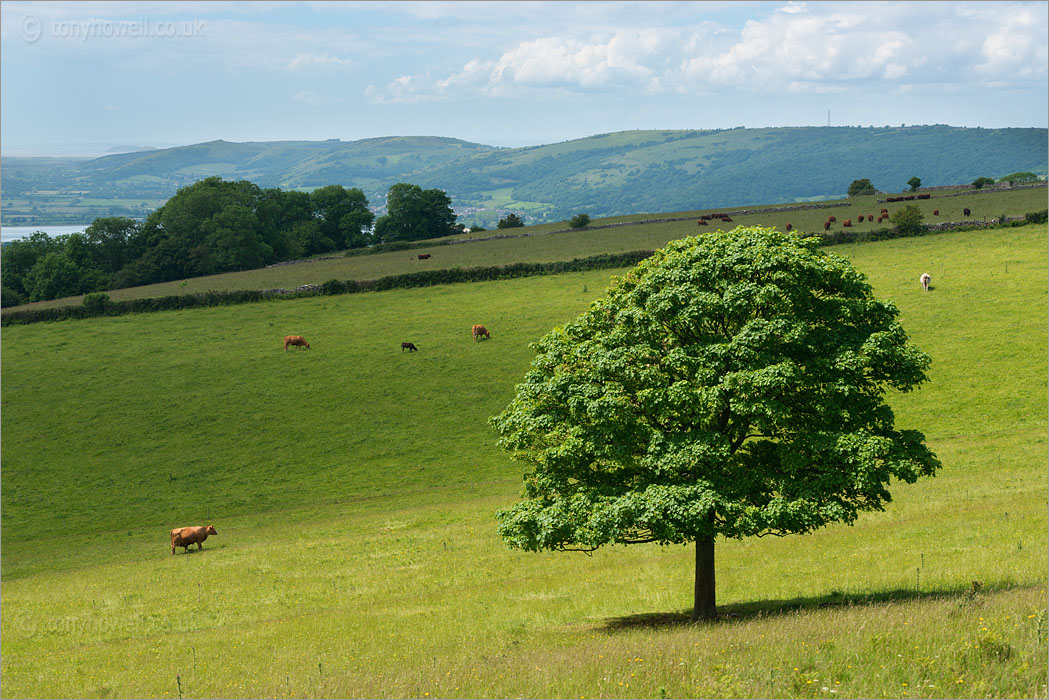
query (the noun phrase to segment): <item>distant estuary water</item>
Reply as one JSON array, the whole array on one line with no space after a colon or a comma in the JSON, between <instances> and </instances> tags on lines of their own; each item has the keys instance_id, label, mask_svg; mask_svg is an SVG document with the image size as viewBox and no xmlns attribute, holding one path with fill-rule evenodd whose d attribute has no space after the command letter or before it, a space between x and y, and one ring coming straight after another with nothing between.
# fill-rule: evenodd
<instances>
[{"instance_id":1,"label":"distant estuary water","mask_svg":"<svg viewBox=\"0 0 1049 700\"><path fill-rule=\"evenodd\" d=\"M81 225L36 226L20 227L13 227L7 226L0 228L0 241L7 242L24 238L37 231L42 231L53 238L63 235L84 231L89 224Z\"/></svg>"}]
</instances>

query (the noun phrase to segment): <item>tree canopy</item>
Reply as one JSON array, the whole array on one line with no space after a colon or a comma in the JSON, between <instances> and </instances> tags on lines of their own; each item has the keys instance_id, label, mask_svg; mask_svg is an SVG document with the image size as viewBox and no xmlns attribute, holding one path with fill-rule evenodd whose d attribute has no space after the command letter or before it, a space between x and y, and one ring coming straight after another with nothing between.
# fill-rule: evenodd
<instances>
[{"instance_id":1,"label":"tree canopy","mask_svg":"<svg viewBox=\"0 0 1049 700\"><path fill-rule=\"evenodd\" d=\"M458 232L454 227L456 216L451 208L451 200L443 190L437 189L424 190L417 185L406 183L397 183L389 188L387 196L387 214L376 220L374 234L381 242L421 240L446 236Z\"/></svg>"},{"instance_id":2,"label":"tree canopy","mask_svg":"<svg viewBox=\"0 0 1049 700\"><path fill-rule=\"evenodd\" d=\"M508 407L492 420L504 449L526 466L523 500L498 513L500 534L509 546L526 550L591 550L606 544L696 544L695 620L715 617L713 540L718 536L735 538L810 532L831 522L853 523L861 511L883 510L891 478L909 482L936 473L939 463L918 431L897 429L884 393L889 389L907 392L925 381L930 357L909 343L893 304L874 299L871 287L846 258L820 251L818 242L760 227L741 228L673 241L618 280L579 319L551 331L532 346L539 353Z\"/></svg>"},{"instance_id":3,"label":"tree canopy","mask_svg":"<svg viewBox=\"0 0 1049 700\"><path fill-rule=\"evenodd\" d=\"M916 191L920 188L921 184L921 179L916 176L912 176L907 182L908 186L909 186L911 191Z\"/></svg>"},{"instance_id":4,"label":"tree canopy","mask_svg":"<svg viewBox=\"0 0 1049 700\"><path fill-rule=\"evenodd\" d=\"M41 232L3 248L4 285L13 293L7 296L13 302L32 301L237 270L258 268L276 262L347 248L361 247L371 243L370 227L374 218L362 190L334 185L320 188L311 193L261 188L248 181L228 181L212 176L183 188L142 222L124 217L97 218L84 232L52 238Z\"/></svg>"},{"instance_id":5,"label":"tree canopy","mask_svg":"<svg viewBox=\"0 0 1049 700\"><path fill-rule=\"evenodd\" d=\"M857 179L852 182L849 187L847 193L849 197L853 196L868 195L876 193L876 190L869 179Z\"/></svg>"},{"instance_id":6,"label":"tree canopy","mask_svg":"<svg viewBox=\"0 0 1049 700\"><path fill-rule=\"evenodd\" d=\"M498 221L497 228L502 229L509 228L522 227L525 225L523 219L517 214L512 212Z\"/></svg>"},{"instance_id":7,"label":"tree canopy","mask_svg":"<svg viewBox=\"0 0 1049 700\"><path fill-rule=\"evenodd\" d=\"M921 235L925 228L923 221L924 217L918 205L908 204L901 207L892 213L889 220L901 234L909 236Z\"/></svg>"},{"instance_id":8,"label":"tree canopy","mask_svg":"<svg viewBox=\"0 0 1049 700\"><path fill-rule=\"evenodd\" d=\"M1038 182L1040 179L1038 175L1029 171L1019 171L1003 176L997 180L1000 182L1006 182L1011 186L1016 183Z\"/></svg>"}]
</instances>

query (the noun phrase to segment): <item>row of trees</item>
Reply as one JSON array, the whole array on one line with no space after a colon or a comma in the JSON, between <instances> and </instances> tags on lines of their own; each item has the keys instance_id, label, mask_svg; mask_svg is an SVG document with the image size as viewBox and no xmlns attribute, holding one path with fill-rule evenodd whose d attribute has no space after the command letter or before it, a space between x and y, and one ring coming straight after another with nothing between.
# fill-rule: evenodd
<instances>
[{"instance_id":1,"label":"row of trees","mask_svg":"<svg viewBox=\"0 0 1049 700\"><path fill-rule=\"evenodd\" d=\"M448 196L441 190L426 190L402 182L390 188L387 200L388 213L376 220L361 189L331 185L307 192L262 188L248 181L227 181L212 176L179 190L176 195L141 222L125 217L98 218L83 232L53 238L41 232L3 247L3 306L92 292L254 268L323 253L367 246L380 242L417 240L449 235L458 231Z\"/></svg>"},{"instance_id":2,"label":"row of trees","mask_svg":"<svg viewBox=\"0 0 1049 700\"><path fill-rule=\"evenodd\" d=\"M1007 183L1011 186L1020 183L1036 182L1041 179L1036 173L1025 171L1005 175L997 180L987 177L979 177L970 184L975 189L981 189L996 182L1001 183ZM857 179L850 184L847 194L851 196L871 195L878 193L869 179ZM907 184L912 192L917 191L921 185L921 179L915 176L908 179Z\"/></svg>"}]
</instances>

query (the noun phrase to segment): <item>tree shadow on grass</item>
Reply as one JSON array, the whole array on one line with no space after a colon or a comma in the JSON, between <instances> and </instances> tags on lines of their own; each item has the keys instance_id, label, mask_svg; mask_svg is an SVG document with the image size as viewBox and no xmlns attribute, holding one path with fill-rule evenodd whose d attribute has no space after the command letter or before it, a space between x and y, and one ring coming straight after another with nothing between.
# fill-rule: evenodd
<instances>
[{"instance_id":1,"label":"tree shadow on grass","mask_svg":"<svg viewBox=\"0 0 1049 700\"><path fill-rule=\"evenodd\" d=\"M718 606L718 618L715 624L720 624L780 616L800 612L831 608L842 609L861 606L871 606L925 599L956 599L960 601L971 601L986 593L1017 589L1025 587L1018 584L997 584L986 588L975 581L969 585L919 591L912 589L894 589L865 593L849 594L833 591L825 595L787 599L749 601ZM668 628L698 624L713 624L708 622L692 623L690 611L644 613L606 619L599 628L605 631L613 631L643 628Z\"/></svg>"}]
</instances>

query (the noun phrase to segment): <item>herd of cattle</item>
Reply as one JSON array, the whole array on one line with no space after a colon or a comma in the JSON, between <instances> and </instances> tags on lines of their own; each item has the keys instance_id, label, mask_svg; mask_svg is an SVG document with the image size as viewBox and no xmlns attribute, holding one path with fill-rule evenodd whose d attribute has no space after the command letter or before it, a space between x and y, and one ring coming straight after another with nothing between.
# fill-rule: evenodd
<instances>
[{"instance_id":1,"label":"herd of cattle","mask_svg":"<svg viewBox=\"0 0 1049 700\"><path fill-rule=\"evenodd\" d=\"M306 349L310 349L310 345L304 337L300 335L290 335L284 337L283 348L286 352L289 347L301 347ZM481 339L490 339L490 333L484 325L477 324L472 326L472 337L475 342ZM401 347L402 351L417 352L418 348L411 342L402 342Z\"/></svg>"},{"instance_id":2,"label":"herd of cattle","mask_svg":"<svg viewBox=\"0 0 1049 700\"><path fill-rule=\"evenodd\" d=\"M861 223L865 221L881 223L888 220L890 216L888 209L882 208L878 216L872 214L860 215L856 218L856 223ZM697 219L697 226L707 226L710 220L719 220L723 222L730 222L734 221L726 214L704 214ZM932 196L927 193L913 196L893 197L886 198L885 202L895 202L919 199L928 199ZM823 224L824 231L829 231L837 221L835 216L831 214ZM848 228L854 227L852 218L843 220L842 226ZM967 207L962 210L965 217L971 216L971 210ZM785 230L789 232L793 230L793 223L786 223ZM940 216L939 208L933 211L934 216Z\"/></svg>"},{"instance_id":3,"label":"herd of cattle","mask_svg":"<svg viewBox=\"0 0 1049 700\"><path fill-rule=\"evenodd\" d=\"M170 531L171 554L175 555L175 548L181 546L187 554L190 545L197 544L198 550L202 550L202 544L209 535L218 535L213 525L176 528ZM302 335L290 335L284 337L284 351L290 346L310 349L310 345ZM472 325L471 333L474 343L483 338L490 339L490 333L483 324ZM733 222L727 214L704 214L698 218L698 224L705 226L709 220L718 219L723 222ZM919 279L924 291L929 291L930 275L924 272ZM402 351L417 352L418 348L411 342L402 342L401 347ZM824 230L828 230L837 219L832 214L824 224ZM879 224L890 215L884 207L877 218ZM888 198L886 202L901 201L915 197L901 197L899 198ZM845 227L852 227L852 219L847 219L841 224ZM971 212L969 208L964 208L964 216L970 216ZM866 215L868 221L873 222L876 218L872 215ZM785 229L790 232L793 228L791 223L787 223ZM920 199L928 199L930 195L916 195ZM866 216L860 215L857 222L863 222ZM427 259L430 255L419 255L419 259ZM938 209L932 213L939 216Z\"/></svg>"},{"instance_id":4,"label":"herd of cattle","mask_svg":"<svg viewBox=\"0 0 1049 700\"><path fill-rule=\"evenodd\" d=\"M176 547L182 546L187 554L190 545L197 544L199 552L202 548L202 544L209 535L218 535L213 525L176 528L170 531L170 537L171 555L175 554ZM285 351L291 346L310 349L310 345L303 336L297 335L284 336L283 346ZM482 339L490 339L490 333L483 324L472 325L471 331L474 342ZM401 347L402 351L417 352L418 348L411 342L402 342Z\"/></svg>"}]
</instances>

